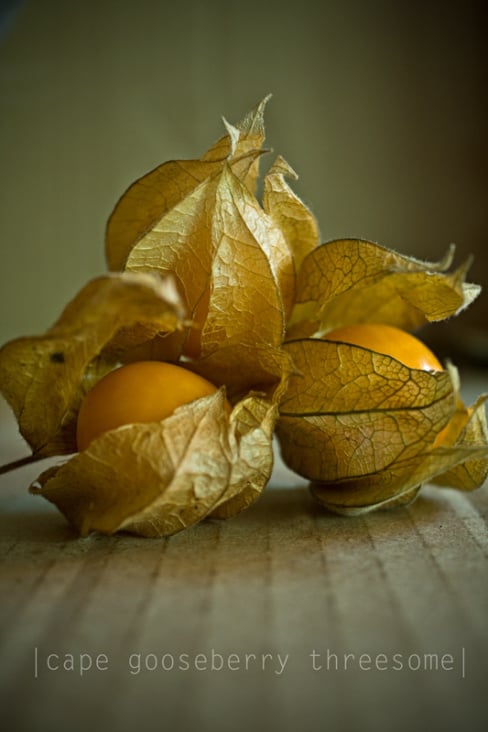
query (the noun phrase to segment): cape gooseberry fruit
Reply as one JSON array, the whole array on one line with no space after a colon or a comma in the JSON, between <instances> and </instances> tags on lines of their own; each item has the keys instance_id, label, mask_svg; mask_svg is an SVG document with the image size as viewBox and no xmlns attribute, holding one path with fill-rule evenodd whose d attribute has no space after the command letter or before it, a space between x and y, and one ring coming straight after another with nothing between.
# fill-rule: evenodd
<instances>
[{"instance_id":1,"label":"cape gooseberry fruit","mask_svg":"<svg viewBox=\"0 0 488 732\"><path fill-rule=\"evenodd\" d=\"M108 373L86 394L79 411L77 425L77 446L80 451L86 449L92 440L105 432L129 423L157 422L171 415L177 407L216 392L217 387L202 377L180 366L168 363L155 361L139 361L122 366Z\"/></svg>"},{"instance_id":2,"label":"cape gooseberry fruit","mask_svg":"<svg viewBox=\"0 0 488 732\"><path fill-rule=\"evenodd\" d=\"M324 336L324 340L338 341L364 347L379 353L390 356L412 369L431 371L440 371L444 370L441 364L433 352L420 340L411 334L396 327L380 323L362 323L342 327L335 329ZM438 434L434 443L435 448L444 442L448 430L447 425Z\"/></svg>"},{"instance_id":3,"label":"cape gooseberry fruit","mask_svg":"<svg viewBox=\"0 0 488 732\"><path fill-rule=\"evenodd\" d=\"M443 368L437 358L425 344L413 335L396 327L379 323L361 323L338 328L324 335L324 340L338 341L364 347L379 353L390 356L412 369L436 371L442 371Z\"/></svg>"}]
</instances>

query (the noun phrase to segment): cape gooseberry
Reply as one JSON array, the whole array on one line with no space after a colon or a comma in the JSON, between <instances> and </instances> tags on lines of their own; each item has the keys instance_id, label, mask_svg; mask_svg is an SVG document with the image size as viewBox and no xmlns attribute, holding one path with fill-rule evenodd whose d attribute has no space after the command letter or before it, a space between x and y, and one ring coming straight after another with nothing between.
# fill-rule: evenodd
<instances>
[{"instance_id":1,"label":"cape gooseberry","mask_svg":"<svg viewBox=\"0 0 488 732\"><path fill-rule=\"evenodd\" d=\"M217 387L202 377L180 366L158 361L140 361L124 365L108 373L86 394L79 411L77 425L77 446L80 451L86 449L92 440L105 432L126 424L142 422L157 422L171 415L177 407L216 392Z\"/></svg>"},{"instance_id":2,"label":"cape gooseberry","mask_svg":"<svg viewBox=\"0 0 488 732\"><path fill-rule=\"evenodd\" d=\"M444 371L443 367L435 355L421 340L409 333L396 327L381 323L361 323L337 328L324 335L323 340L338 341L364 347L379 353L390 356L412 369L431 371ZM445 441L448 430L447 424L438 434L434 443L435 448Z\"/></svg>"},{"instance_id":3,"label":"cape gooseberry","mask_svg":"<svg viewBox=\"0 0 488 732\"><path fill-rule=\"evenodd\" d=\"M339 341L367 348L379 353L393 357L408 367L414 369L436 371L442 371L443 367L437 358L423 342L411 334L396 327L380 323L361 323L340 327L324 335L325 340Z\"/></svg>"}]
</instances>

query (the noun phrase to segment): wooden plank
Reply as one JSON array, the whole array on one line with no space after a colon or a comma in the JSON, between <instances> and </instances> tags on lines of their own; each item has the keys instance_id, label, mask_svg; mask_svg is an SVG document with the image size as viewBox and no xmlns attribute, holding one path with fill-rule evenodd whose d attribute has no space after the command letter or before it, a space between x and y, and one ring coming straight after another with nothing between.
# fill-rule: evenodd
<instances>
[{"instance_id":1,"label":"wooden plank","mask_svg":"<svg viewBox=\"0 0 488 732\"><path fill-rule=\"evenodd\" d=\"M55 509L32 496L18 496L26 470L2 478L0 505L1 542L10 547L2 567L2 641L0 687L6 717L20 729L41 723L52 727L67 722L79 730L96 718L100 726L127 728L142 723L204 729L233 728L303 729L377 729L394 722L399 730L414 722L433 725L467 722L470 729L480 729L487 718L478 696L485 677L487 641L483 620L488 609L486 550L487 522L469 496L428 487L410 508L351 519L329 515L314 503L303 484L279 464L274 485L255 506L230 522L209 521L166 540L145 540L127 536L75 539ZM87 671L49 670L46 663L58 664L67 654L93 667ZM409 664L428 663L424 671L405 668ZM97 658L108 667L106 671L95 669ZM433 670L428 665L443 663L448 668Z\"/></svg>"}]
</instances>

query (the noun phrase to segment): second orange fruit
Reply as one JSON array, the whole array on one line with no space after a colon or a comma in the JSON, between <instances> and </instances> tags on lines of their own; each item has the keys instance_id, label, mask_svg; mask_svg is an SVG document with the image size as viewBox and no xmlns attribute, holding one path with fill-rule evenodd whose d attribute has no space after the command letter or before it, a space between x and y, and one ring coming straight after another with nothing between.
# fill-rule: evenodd
<instances>
[{"instance_id":1,"label":"second orange fruit","mask_svg":"<svg viewBox=\"0 0 488 732\"><path fill-rule=\"evenodd\" d=\"M442 371L443 368L438 359L424 343L411 334L396 327L380 323L360 323L338 328L324 335L323 340L339 341L367 348L371 350L394 358L410 368L414 369L436 371Z\"/></svg>"},{"instance_id":2,"label":"second orange fruit","mask_svg":"<svg viewBox=\"0 0 488 732\"><path fill-rule=\"evenodd\" d=\"M105 432L126 424L141 422L157 422L171 415L177 407L191 402L198 398L217 392L217 387L198 375L182 367L169 363L154 361L139 361L122 366L108 373L86 394L79 411L77 426L77 446L80 451L86 449L94 438Z\"/></svg>"}]
</instances>

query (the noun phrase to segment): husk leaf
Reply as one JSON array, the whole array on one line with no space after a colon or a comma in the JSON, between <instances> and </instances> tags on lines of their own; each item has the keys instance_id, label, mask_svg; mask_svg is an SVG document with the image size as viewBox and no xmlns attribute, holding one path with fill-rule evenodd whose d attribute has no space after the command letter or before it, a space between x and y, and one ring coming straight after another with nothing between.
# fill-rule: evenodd
<instances>
[{"instance_id":1,"label":"husk leaf","mask_svg":"<svg viewBox=\"0 0 488 732\"><path fill-rule=\"evenodd\" d=\"M488 395L481 395L472 406L466 408L460 403L457 412L449 424L442 442L442 447L473 448L473 457L455 465L445 472L432 478L432 482L438 485L450 487L466 491L471 491L481 486L488 477L488 431L485 406Z\"/></svg>"},{"instance_id":2,"label":"husk leaf","mask_svg":"<svg viewBox=\"0 0 488 732\"><path fill-rule=\"evenodd\" d=\"M20 430L38 457L74 452L77 411L84 393L106 372L120 363L147 358L179 362L222 388L214 394L184 406L160 423L126 425L97 437L85 451L42 473L31 491L53 502L81 534L127 531L145 536L167 536L207 518L230 518L257 499L270 478L273 462L272 437L276 426L285 463L310 480L313 494L332 511L352 514L409 503L426 480L466 490L477 488L488 476L488 435L483 396L468 408L459 399L457 371L451 367L442 372L417 371L390 357L358 346L320 340L330 329L349 324L378 321L408 330L457 314L476 298L481 288L465 282L469 261L450 273L454 248L439 262L423 262L362 239L338 239L319 246L317 220L285 182L297 174L279 156L264 179L262 207L255 196L264 136L263 113L267 97L237 125L225 123L226 133L197 160L175 160L162 164L130 186L113 209L106 230L106 255L109 269L127 271L94 279L68 304L57 323L42 336L17 339L0 348L0 387L18 418ZM229 418L224 393L234 406Z\"/></svg>"},{"instance_id":3,"label":"husk leaf","mask_svg":"<svg viewBox=\"0 0 488 732\"><path fill-rule=\"evenodd\" d=\"M455 387L449 372L429 372L410 369L394 359L358 346L312 339L304 339L285 343L285 349L290 355L298 374L291 375L287 391L280 405L280 416L277 429L285 462L298 473L314 481L329 482L376 473L398 461L414 457L433 443L437 435L453 415L456 403Z\"/></svg>"},{"instance_id":4,"label":"husk leaf","mask_svg":"<svg viewBox=\"0 0 488 732\"><path fill-rule=\"evenodd\" d=\"M413 500L423 485L428 482L467 491L479 488L488 477L488 445L484 401L486 397L481 396L472 407L465 407L458 397L456 411L442 433L442 441L436 440L433 445L406 460L400 459L377 473L356 478L340 480L334 483L312 482L310 490L320 503L334 512L346 515L357 515L375 510L407 504Z\"/></svg>"},{"instance_id":5,"label":"husk leaf","mask_svg":"<svg viewBox=\"0 0 488 732\"><path fill-rule=\"evenodd\" d=\"M406 503L413 499L423 483L430 481L470 490L480 486L488 474L488 447L483 398L467 409L459 399L457 371L451 366L445 371L431 372L411 369L392 358L358 346L315 339L301 339L284 344L299 372L291 376L287 391L281 403L277 430L284 460L296 472L310 479L312 492L321 503L335 512L355 514Z\"/></svg>"},{"instance_id":6,"label":"husk leaf","mask_svg":"<svg viewBox=\"0 0 488 732\"><path fill-rule=\"evenodd\" d=\"M250 190L254 191L258 174L258 157L264 141L263 112L269 97L265 97L237 126L227 125L228 132L213 145L200 159L167 161L134 182L122 196L116 205L108 221L106 232L106 259L110 270L122 270L132 247L141 237L153 227L162 216L178 205L201 183L221 171L227 160L232 164L235 174L239 176Z\"/></svg>"},{"instance_id":7,"label":"husk leaf","mask_svg":"<svg viewBox=\"0 0 488 732\"><path fill-rule=\"evenodd\" d=\"M475 463L484 465L484 476L480 482L472 483L468 489L466 485L454 486L453 481L441 484L468 490L472 490L482 484L487 475L488 451L487 445L468 447L460 444L449 448L440 447L427 452L422 452L405 460L399 460L378 473L350 479L345 479L328 484L316 481L311 484L312 494L329 510L346 515L357 515L381 508L387 508L408 503L414 498L424 483L430 482L439 483L437 476L444 471L448 474L454 473L465 474L465 468L470 476L469 466Z\"/></svg>"},{"instance_id":8,"label":"husk leaf","mask_svg":"<svg viewBox=\"0 0 488 732\"><path fill-rule=\"evenodd\" d=\"M123 531L149 537L170 535L197 523L222 503L221 516L226 514L225 503L230 502L232 515L248 505L257 496L269 479L272 465L271 451L272 407L259 398L249 397L244 405L237 405L229 418L225 405L225 393L221 390L212 395L195 401L176 410L173 415L158 423L127 425L105 433L93 440L89 447L62 465L45 471L31 487L31 492L42 496L56 505L80 534L84 536L94 531L107 534ZM247 475L243 465L252 459L253 471Z\"/></svg>"},{"instance_id":9,"label":"husk leaf","mask_svg":"<svg viewBox=\"0 0 488 732\"><path fill-rule=\"evenodd\" d=\"M291 266L292 272L286 287L282 289L285 312L289 316L295 301L295 279L304 259L319 243L319 233L317 221L311 212L287 184L285 178L298 179L297 175L291 166L279 155L264 178L263 207L283 233L291 256Z\"/></svg>"},{"instance_id":10,"label":"husk leaf","mask_svg":"<svg viewBox=\"0 0 488 732\"><path fill-rule=\"evenodd\" d=\"M4 345L0 350L0 379L1 391L16 415L21 433L38 457L74 452L76 415L82 396L88 388L123 357L123 353L163 333L169 333L182 326L184 320L181 302L172 282L149 274L115 273L99 277L87 283L66 307L57 322L43 335L16 339Z\"/></svg>"},{"instance_id":11,"label":"husk leaf","mask_svg":"<svg viewBox=\"0 0 488 732\"><path fill-rule=\"evenodd\" d=\"M443 320L460 312L478 296L481 287L464 282L469 261L450 274L446 270L450 267L454 251L452 246L444 259L437 263L425 262L399 254L375 243L358 239L342 239L330 241L316 248L303 261L297 284L297 307L292 317L293 327L289 333L290 337L321 335L334 328L354 323L371 322L385 323L407 330L412 330L428 322Z\"/></svg>"},{"instance_id":12,"label":"husk leaf","mask_svg":"<svg viewBox=\"0 0 488 732\"><path fill-rule=\"evenodd\" d=\"M225 383L230 397L247 392L251 388L280 379L280 374L260 369L260 361L277 362L274 352L279 351L285 328L285 316L281 292L289 276L289 258L280 256L288 251L284 236L227 164L220 174L204 182L174 209L161 219L133 248L127 260L127 269L135 272L156 271L162 274L171 273L181 285L182 295L192 318L207 292L208 310L201 326L200 345L194 367L217 384ZM256 358L257 351L265 353L263 359ZM179 347L184 350L184 338L180 338Z\"/></svg>"},{"instance_id":13,"label":"husk leaf","mask_svg":"<svg viewBox=\"0 0 488 732\"><path fill-rule=\"evenodd\" d=\"M250 395L237 403L232 412L229 439L234 458L232 464L229 483L224 493L218 500L210 515L215 518L227 519L233 517L256 501L259 497L270 479L273 466L273 448L272 439L278 411L277 405L257 395Z\"/></svg>"}]
</instances>

